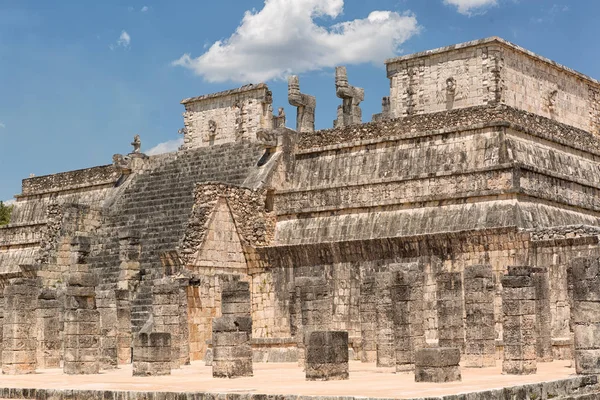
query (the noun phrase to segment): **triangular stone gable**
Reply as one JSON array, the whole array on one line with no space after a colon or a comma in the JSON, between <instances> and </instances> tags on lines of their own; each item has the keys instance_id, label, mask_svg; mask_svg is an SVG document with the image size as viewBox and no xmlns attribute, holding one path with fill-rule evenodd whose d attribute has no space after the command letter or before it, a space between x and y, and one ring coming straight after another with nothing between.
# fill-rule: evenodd
<instances>
[{"instance_id":1,"label":"triangular stone gable","mask_svg":"<svg viewBox=\"0 0 600 400\"><path fill-rule=\"evenodd\" d=\"M218 273L247 273L247 267L242 245L239 237L233 217L226 199L222 198L218 200L210 219L203 243L200 247L196 260L192 267L195 271L207 274Z\"/></svg>"}]
</instances>

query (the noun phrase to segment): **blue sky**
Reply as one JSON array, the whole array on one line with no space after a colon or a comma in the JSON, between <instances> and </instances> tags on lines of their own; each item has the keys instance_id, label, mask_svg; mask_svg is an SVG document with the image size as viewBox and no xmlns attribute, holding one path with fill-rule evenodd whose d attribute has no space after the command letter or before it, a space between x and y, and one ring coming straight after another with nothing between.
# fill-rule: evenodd
<instances>
[{"instance_id":1,"label":"blue sky","mask_svg":"<svg viewBox=\"0 0 600 400\"><path fill-rule=\"evenodd\" d=\"M381 98L390 91L383 64L385 58L495 35L506 39L593 77L600 78L600 1L486 0L295 0L143 1L109 0L98 2L79 0L0 0L0 199L9 199L20 192L20 180L32 174L41 175L111 163L113 153L128 153L133 135L140 133L145 150L179 138L177 131L183 126L181 99L240 86L251 81L266 80L273 92L275 108L285 106L288 117L288 126L293 126L294 109L287 104L285 75L299 72L302 91L317 96L316 128L331 128L339 100L335 97L333 65L347 64L350 84L366 88L362 119L370 121L370 115L380 111Z\"/></svg>"}]
</instances>

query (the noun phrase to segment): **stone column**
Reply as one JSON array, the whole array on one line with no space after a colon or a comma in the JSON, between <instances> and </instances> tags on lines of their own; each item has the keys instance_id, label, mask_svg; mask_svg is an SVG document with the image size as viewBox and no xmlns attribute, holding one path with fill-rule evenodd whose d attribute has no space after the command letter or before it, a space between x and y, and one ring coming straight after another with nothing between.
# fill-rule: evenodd
<instances>
[{"instance_id":1,"label":"stone column","mask_svg":"<svg viewBox=\"0 0 600 400\"><path fill-rule=\"evenodd\" d=\"M465 331L466 342L464 356L462 357L465 367L493 367L496 363L496 356L494 306L495 289L493 281L493 273L491 265L474 265L465 268L464 275L464 288L466 316Z\"/></svg>"},{"instance_id":2,"label":"stone column","mask_svg":"<svg viewBox=\"0 0 600 400\"><path fill-rule=\"evenodd\" d=\"M442 347L438 348L424 348L416 350L415 355L415 382L432 382L439 383L457 381L461 381L461 374L459 365L461 352L458 348L447 348Z\"/></svg>"},{"instance_id":3,"label":"stone column","mask_svg":"<svg viewBox=\"0 0 600 400\"><path fill-rule=\"evenodd\" d=\"M392 367L396 365L396 348L394 318L394 310L392 296L392 272L380 272L376 274L376 290L377 294L376 313L377 332L376 335L376 367ZM401 308L401 305L396 306Z\"/></svg>"},{"instance_id":4,"label":"stone column","mask_svg":"<svg viewBox=\"0 0 600 400\"><path fill-rule=\"evenodd\" d=\"M242 281L237 277L222 277L221 282L222 289L221 306L222 317L213 320L213 334L212 338L213 348L213 377L220 377L233 378L253 375L252 350L250 342L252 337L251 298L249 283Z\"/></svg>"},{"instance_id":5,"label":"stone column","mask_svg":"<svg viewBox=\"0 0 600 400\"><path fill-rule=\"evenodd\" d=\"M117 290L115 291L117 319L117 352L118 364L129 364L132 360L132 355L131 351L132 347L131 310L129 296L129 291L125 290Z\"/></svg>"},{"instance_id":6,"label":"stone column","mask_svg":"<svg viewBox=\"0 0 600 400\"><path fill-rule=\"evenodd\" d=\"M61 325L60 316L61 310L60 303L57 297L56 290L48 288L43 288L38 298L37 317L37 339L38 343L37 354L37 363L39 368L59 368L60 364L62 349L62 343L60 335Z\"/></svg>"},{"instance_id":7,"label":"stone column","mask_svg":"<svg viewBox=\"0 0 600 400\"><path fill-rule=\"evenodd\" d=\"M393 273L391 295L392 295L394 330L394 345L396 372L410 372L414 370L415 356L415 351L425 346L424 318L423 314L424 294L423 282L425 277L418 263L404 264L401 269Z\"/></svg>"},{"instance_id":8,"label":"stone column","mask_svg":"<svg viewBox=\"0 0 600 400\"><path fill-rule=\"evenodd\" d=\"M537 373L536 356L536 340L535 289L532 276L534 270L529 267L509 267L508 274L502 278L503 326L504 356L502 369L504 374L524 375Z\"/></svg>"},{"instance_id":9,"label":"stone column","mask_svg":"<svg viewBox=\"0 0 600 400\"><path fill-rule=\"evenodd\" d=\"M133 376L150 376L171 375L172 352L171 341L171 334L162 332L151 332L153 333L140 332L135 336L133 351Z\"/></svg>"},{"instance_id":10,"label":"stone column","mask_svg":"<svg viewBox=\"0 0 600 400\"><path fill-rule=\"evenodd\" d=\"M190 365L191 360L190 357L190 343L189 322L188 305L187 288L189 285L189 279L178 279L177 282L178 286L179 306L180 343L180 363L183 365Z\"/></svg>"},{"instance_id":11,"label":"stone column","mask_svg":"<svg viewBox=\"0 0 600 400\"><path fill-rule=\"evenodd\" d=\"M571 260L570 273L573 283L573 304L571 318L574 335L574 352L575 366L577 374L600 374L600 259L593 257L584 257Z\"/></svg>"},{"instance_id":12,"label":"stone column","mask_svg":"<svg viewBox=\"0 0 600 400\"><path fill-rule=\"evenodd\" d=\"M348 332L344 331L313 331L310 336L307 346L306 373L306 379L311 381L320 380L324 381L333 380L345 380L349 379L348 349Z\"/></svg>"},{"instance_id":13,"label":"stone column","mask_svg":"<svg viewBox=\"0 0 600 400\"><path fill-rule=\"evenodd\" d=\"M180 301L178 285L169 278L156 280L152 288L152 297L153 301L152 312L155 332L171 333L172 363L172 368L181 368L181 354L180 350L181 338L181 326L179 314L179 301Z\"/></svg>"},{"instance_id":14,"label":"stone column","mask_svg":"<svg viewBox=\"0 0 600 400\"><path fill-rule=\"evenodd\" d=\"M377 358L377 349L376 340L377 336L376 289L375 279L372 277L363 279L360 288L359 312L361 324L361 362L366 363L376 362Z\"/></svg>"},{"instance_id":15,"label":"stone column","mask_svg":"<svg viewBox=\"0 0 600 400\"><path fill-rule=\"evenodd\" d=\"M550 289L549 274L547 268L534 268L532 275L533 282L535 289L536 302L535 304L536 326L536 353L538 362L553 362L551 313L550 298Z\"/></svg>"},{"instance_id":16,"label":"stone column","mask_svg":"<svg viewBox=\"0 0 600 400\"><path fill-rule=\"evenodd\" d=\"M326 280L322 278L312 277L295 277L296 293L296 300L299 304L296 306L300 313L296 318L298 325L297 333L298 353L298 361L300 366L304 366L306 354L306 346L312 331L319 330L328 329L331 325L333 313L333 300L329 290L329 286Z\"/></svg>"},{"instance_id":17,"label":"stone column","mask_svg":"<svg viewBox=\"0 0 600 400\"><path fill-rule=\"evenodd\" d=\"M97 276L90 271L87 261L90 249L89 239L84 237L75 237L71 244L72 261L69 270L68 283L65 294L64 319L64 365L63 369L65 374L99 374L100 366L100 315L96 307L96 300L95 287L97 283Z\"/></svg>"},{"instance_id":18,"label":"stone column","mask_svg":"<svg viewBox=\"0 0 600 400\"><path fill-rule=\"evenodd\" d=\"M118 364L117 345L117 331L118 327L117 316L117 302L114 290L105 290L101 291L97 291L96 295L97 308L100 318L100 363L102 369L116 369Z\"/></svg>"},{"instance_id":19,"label":"stone column","mask_svg":"<svg viewBox=\"0 0 600 400\"><path fill-rule=\"evenodd\" d=\"M441 272L436 275L437 289L437 306L439 346L457 348L463 353L465 347L464 308L462 274L459 272Z\"/></svg>"},{"instance_id":20,"label":"stone column","mask_svg":"<svg viewBox=\"0 0 600 400\"><path fill-rule=\"evenodd\" d=\"M36 350L37 340L35 335L37 299L39 292L39 283L36 279L19 277L10 280L4 291L4 298L5 302L3 328L2 370L3 374L25 374L34 373L37 365L36 358Z\"/></svg>"},{"instance_id":21,"label":"stone column","mask_svg":"<svg viewBox=\"0 0 600 400\"><path fill-rule=\"evenodd\" d=\"M119 233L119 257L120 263L119 268L120 270L118 284L118 289L127 290L133 290L134 288L133 282L139 282L140 266L139 259L141 252L139 233L134 231L125 230Z\"/></svg>"}]
</instances>

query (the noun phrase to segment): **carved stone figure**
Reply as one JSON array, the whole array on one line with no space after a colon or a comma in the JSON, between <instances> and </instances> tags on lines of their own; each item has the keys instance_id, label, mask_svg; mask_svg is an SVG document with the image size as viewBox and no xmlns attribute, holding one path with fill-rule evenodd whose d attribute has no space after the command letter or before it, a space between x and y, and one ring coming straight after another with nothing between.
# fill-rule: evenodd
<instances>
[{"instance_id":1,"label":"carved stone figure","mask_svg":"<svg viewBox=\"0 0 600 400\"><path fill-rule=\"evenodd\" d=\"M300 92L299 80L298 76L290 76L288 80L288 100L291 105L297 107L297 132L315 132L314 123L316 104L316 98L310 95L304 94Z\"/></svg>"},{"instance_id":2,"label":"carved stone figure","mask_svg":"<svg viewBox=\"0 0 600 400\"><path fill-rule=\"evenodd\" d=\"M275 129L280 128L284 128L286 124L286 116L285 111L283 107L279 107L278 111L278 115L273 117L273 128Z\"/></svg>"},{"instance_id":3,"label":"carved stone figure","mask_svg":"<svg viewBox=\"0 0 600 400\"><path fill-rule=\"evenodd\" d=\"M349 85L347 75L346 67L341 66L336 68L336 95L344 101L338 109L338 119L334 121L334 127L341 127L356 124L360 124L362 121L362 112L359 105L364 99L364 89Z\"/></svg>"},{"instance_id":4,"label":"carved stone figure","mask_svg":"<svg viewBox=\"0 0 600 400\"><path fill-rule=\"evenodd\" d=\"M141 152L141 140L139 135L135 135L134 138L133 142L131 144L133 147L133 152L131 152L135 154Z\"/></svg>"}]
</instances>

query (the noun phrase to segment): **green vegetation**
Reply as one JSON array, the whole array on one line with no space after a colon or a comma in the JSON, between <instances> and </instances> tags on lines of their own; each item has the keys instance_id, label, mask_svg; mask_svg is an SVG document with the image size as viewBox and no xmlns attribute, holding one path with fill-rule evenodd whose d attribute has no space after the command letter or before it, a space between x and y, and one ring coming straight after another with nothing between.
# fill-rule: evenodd
<instances>
[{"instance_id":1,"label":"green vegetation","mask_svg":"<svg viewBox=\"0 0 600 400\"><path fill-rule=\"evenodd\" d=\"M11 214L12 212L13 206L6 206L1 200L0 202L0 226L6 225L11 222L10 221Z\"/></svg>"}]
</instances>

